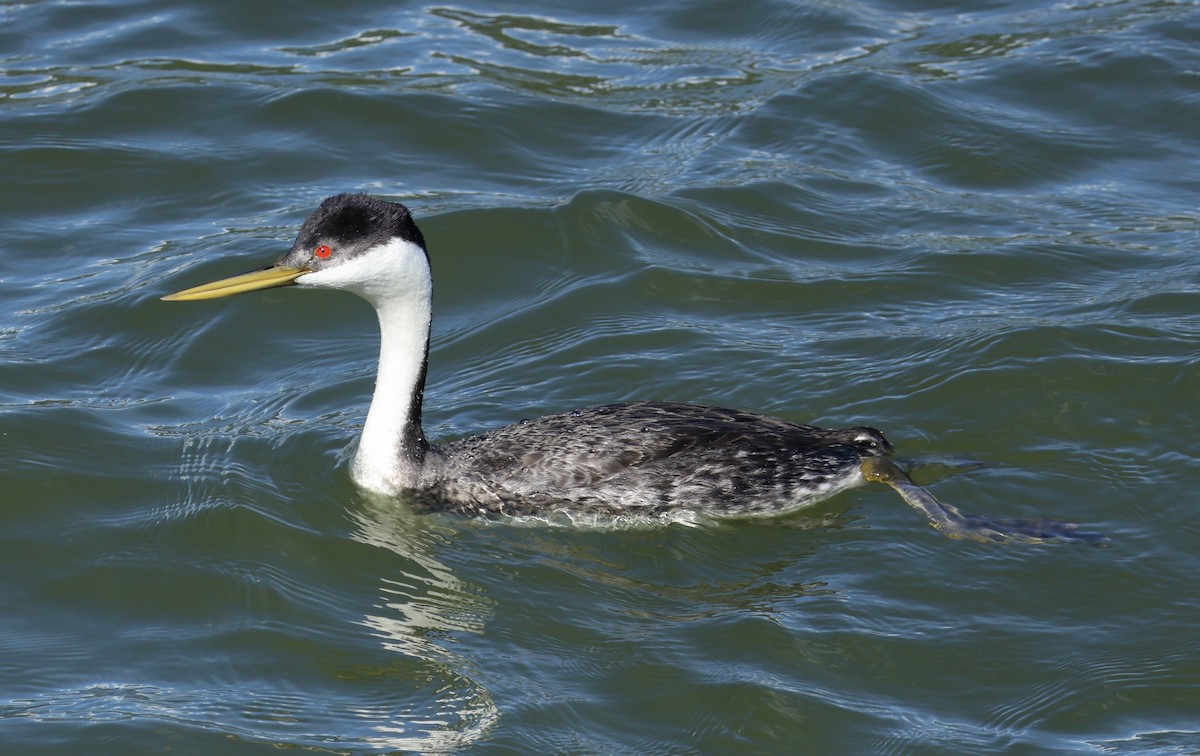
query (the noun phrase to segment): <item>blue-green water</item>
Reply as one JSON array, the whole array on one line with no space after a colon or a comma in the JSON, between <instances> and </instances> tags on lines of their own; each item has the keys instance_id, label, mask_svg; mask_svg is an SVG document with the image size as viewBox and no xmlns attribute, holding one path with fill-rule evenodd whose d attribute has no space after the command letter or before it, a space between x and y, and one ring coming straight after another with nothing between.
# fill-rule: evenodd
<instances>
[{"instance_id":1,"label":"blue-green water","mask_svg":"<svg viewBox=\"0 0 1200 756\"><path fill-rule=\"evenodd\" d=\"M287 746L320 752L651 753L1200 753L1200 464L1196 417L1200 404L1200 7L1187 2L926 2L521 4L147 2L0 2L0 299L0 751L7 753L268 753ZM323 196L365 190L410 204L432 249L436 307L426 417L428 435L442 440L543 413L642 397L750 408L796 421L880 427L938 496L966 510L1001 517L1061 516L1106 531L1113 547L1001 547L947 540L883 485L856 490L796 516L772 521L612 530L519 525L416 515L357 493L346 470L372 385L377 342L370 308L349 295L283 289L198 305L161 303L159 295L274 260Z\"/></svg>"}]
</instances>

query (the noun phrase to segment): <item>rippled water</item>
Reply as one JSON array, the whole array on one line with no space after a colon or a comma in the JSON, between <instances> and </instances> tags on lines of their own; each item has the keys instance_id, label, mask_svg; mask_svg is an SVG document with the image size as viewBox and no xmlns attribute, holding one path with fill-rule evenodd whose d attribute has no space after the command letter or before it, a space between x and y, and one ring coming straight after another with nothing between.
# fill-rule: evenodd
<instances>
[{"instance_id":1,"label":"rippled water","mask_svg":"<svg viewBox=\"0 0 1200 756\"><path fill-rule=\"evenodd\" d=\"M288 746L329 752L782 753L1200 752L1199 519L1200 297L1200 8L1185 2L621 3L586 11L570 3L422 5L147 2L0 2L0 157L4 170L0 288L7 315L0 327L0 751L19 753L261 753ZM280 290L198 305L160 303L159 295L274 260L321 197L348 189L374 192L411 205L431 247L437 290L426 431L441 440L548 412L640 397L744 407L807 423L880 426L935 494L967 511L1007 517L1058 516L1105 530L1112 548L991 546L945 539L884 486L865 487L783 520L610 530L521 525L416 515L358 493L346 469L373 382L376 336L369 307L346 294Z\"/></svg>"}]
</instances>

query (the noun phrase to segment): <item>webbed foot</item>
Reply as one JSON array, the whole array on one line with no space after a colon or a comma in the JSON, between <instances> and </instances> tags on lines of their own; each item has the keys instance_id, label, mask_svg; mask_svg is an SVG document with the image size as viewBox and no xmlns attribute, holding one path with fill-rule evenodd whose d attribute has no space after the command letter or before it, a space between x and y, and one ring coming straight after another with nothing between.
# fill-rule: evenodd
<instances>
[{"instance_id":1,"label":"webbed foot","mask_svg":"<svg viewBox=\"0 0 1200 756\"><path fill-rule=\"evenodd\" d=\"M1003 519L997 520L977 515L961 515L962 526L946 533L951 536L981 541L1036 543L1069 543L1076 542L1105 547L1110 540L1099 532L1082 530L1079 524L1055 520L1031 519Z\"/></svg>"},{"instance_id":2,"label":"webbed foot","mask_svg":"<svg viewBox=\"0 0 1200 756\"><path fill-rule=\"evenodd\" d=\"M1098 546L1107 546L1110 539L1097 532L1081 530L1078 524L1053 520L1016 519L998 520L978 515L965 515L952 506L940 502L931 492L913 482L904 471L883 457L869 457L861 462L861 470L866 481L887 483L910 505L927 516L934 527L952 538L988 542L1053 543L1085 543Z\"/></svg>"}]
</instances>

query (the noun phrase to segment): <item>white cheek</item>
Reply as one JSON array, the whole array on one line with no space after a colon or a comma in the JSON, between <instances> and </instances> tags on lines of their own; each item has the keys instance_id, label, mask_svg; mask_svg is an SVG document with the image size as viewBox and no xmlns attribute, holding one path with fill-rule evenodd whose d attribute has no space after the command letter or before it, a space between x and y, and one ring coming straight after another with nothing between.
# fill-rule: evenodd
<instances>
[{"instance_id":1,"label":"white cheek","mask_svg":"<svg viewBox=\"0 0 1200 756\"><path fill-rule=\"evenodd\" d=\"M381 297L392 296L408 291L424 291L430 287L430 275L424 251L416 244L396 239L344 262L322 270L306 274L296 279L296 285L317 288L329 288L347 290L374 301Z\"/></svg>"},{"instance_id":2,"label":"white cheek","mask_svg":"<svg viewBox=\"0 0 1200 756\"><path fill-rule=\"evenodd\" d=\"M360 257L335 266L303 275L296 279L296 285L318 288L337 288L342 289L351 288L354 283L362 282L372 274L370 266L364 265L365 257Z\"/></svg>"}]
</instances>

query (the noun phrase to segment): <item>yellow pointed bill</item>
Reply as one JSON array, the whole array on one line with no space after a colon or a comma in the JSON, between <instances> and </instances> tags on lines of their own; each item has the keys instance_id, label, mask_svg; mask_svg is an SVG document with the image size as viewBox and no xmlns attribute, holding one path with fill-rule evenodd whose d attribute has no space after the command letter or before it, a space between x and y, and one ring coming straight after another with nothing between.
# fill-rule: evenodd
<instances>
[{"instance_id":1,"label":"yellow pointed bill","mask_svg":"<svg viewBox=\"0 0 1200 756\"><path fill-rule=\"evenodd\" d=\"M255 290L284 286L293 284L295 279L311 271L305 268L297 268L281 266L272 266L266 268L222 279L187 289L162 297L163 301L191 301L218 298Z\"/></svg>"}]
</instances>

